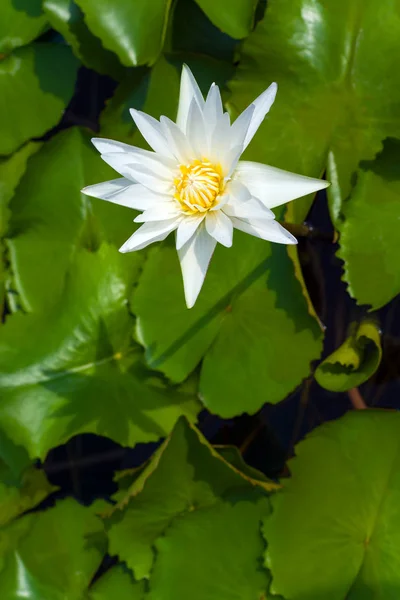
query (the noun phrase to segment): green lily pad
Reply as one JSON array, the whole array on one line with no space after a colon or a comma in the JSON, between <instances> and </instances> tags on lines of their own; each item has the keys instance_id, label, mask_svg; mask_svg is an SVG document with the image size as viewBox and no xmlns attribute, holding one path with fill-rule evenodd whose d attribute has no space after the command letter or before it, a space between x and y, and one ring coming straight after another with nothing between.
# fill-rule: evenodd
<instances>
[{"instance_id":1,"label":"green lily pad","mask_svg":"<svg viewBox=\"0 0 400 600\"><path fill-rule=\"evenodd\" d=\"M133 321L127 306L127 297L130 286L130 269L116 249L104 244L96 253L85 250L78 253L67 277L61 300L45 314L12 315L3 327L0 348L0 427L4 428L14 443L26 448L31 458L44 458L49 449L63 443L78 433L89 432L107 436L123 445L133 445L138 442L154 441L168 433L179 416L184 414L194 421L199 409L199 404L189 383L184 389L167 388L162 380L147 371L142 364L140 348L131 341Z\"/></svg>"},{"instance_id":2,"label":"green lily pad","mask_svg":"<svg viewBox=\"0 0 400 600\"><path fill-rule=\"evenodd\" d=\"M16 50L0 62L0 129L2 133L0 140L0 155L10 154L29 139L42 136L46 131L56 125L63 113L73 94L78 66L78 62L67 46L48 44L33 44Z\"/></svg>"},{"instance_id":3,"label":"green lily pad","mask_svg":"<svg viewBox=\"0 0 400 600\"><path fill-rule=\"evenodd\" d=\"M400 258L398 238L398 225L400 218L400 141L392 138L385 141L383 149L373 161L363 161L360 165L350 201L340 204L340 214L336 226L340 233L340 248L337 254L344 262L344 278L348 285L348 291L361 304L367 304L378 310L400 292L400 272L398 267Z\"/></svg>"},{"instance_id":4,"label":"green lily pad","mask_svg":"<svg viewBox=\"0 0 400 600\"><path fill-rule=\"evenodd\" d=\"M154 566L154 546L167 534L174 520L191 523L191 517L198 512L204 514L213 507L219 505L216 513L234 521L238 518L233 512L229 517L222 505L234 505L243 499L248 501L248 508L254 519L249 535L256 541L254 537L261 511L268 512L268 501L264 490L265 482L253 480L243 475L223 459L208 443L203 436L182 418L176 425L171 435L157 451L149 463L134 481L124 498L113 512L111 519L111 526L108 531L111 554L117 554L133 571L137 579L152 577ZM207 580L207 553L203 547L203 587ZM163 592L175 598L175 589L168 584ZM199 583L199 594L206 598L205 590ZM222 535L221 544L226 543L228 549L230 541ZM176 561L175 568L182 564L174 551ZM250 560L241 553L240 556L245 564ZM210 521L204 520L210 524L219 518L215 515ZM239 528L247 529L244 522L239 522ZM217 589L222 583L215 582Z\"/></svg>"},{"instance_id":5,"label":"green lily pad","mask_svg":"<svg viewBox=\"0 0 400 600\"><path fill-rule=\"evenodd\" d=\"M71 46L74 53L82 62L87 67L95 70L100 73L107 74L116 78L122 77L123 71L123 67L114 53L104 48L99 38L92 34L84 21L84 16L82 11L74 0L44 0L43 4L43 8L51 25L55 30L59 31Z\"/></svg>"},{"instance_id":6,"label":"green lily pad","mask_svg":"<svg viewBox=\"0 0 400 600\"><path fill-rule=\"evenodd\" d=\"M98 579L94 585L90 588L89 595L90 600L110 600L114 598L118 598L118 600L143 600L145 595L143 582L135 582L133 578L128 571L121 566L116 566L108 571Z\"/></svg>"},{"instance_id":7,"label":"green lily pad","mask_svg":"<svg viewBox=\"0 0 400 600\"><path fill-rule=\"evenodd\" d=\"M250 32L254 24L254 19L257 3L253 0L224 0L217 2L210 0L196 0L197 3L212 22L214 25L233 38L240 39L246 37Z\"/></svg>"},{"instance_id":8,"label":"green lily pad","mask_svg":"<svg viewBox=\"0 0 400 600\"><path fill-rule=\"evenodd\" d=\"M360 385L369 379L377 369L382 357L382 352L379 327L373 321L365 321L358 324L353 324L350 335L341 346L323 361L317 368L315 372L315 377L318 383L326 389L336 392L341 392L349 390Z\"/></svg>"},{"instance_id":9,"label":"green lily pad","mask_svg":"<svg viewBox=\"0 0 400 600\"><path fill-rule=\"evenodd\" d=\"M150 367L160 370L175 382L183 381L201 361L200 384L201 399L208 409L226 418L245 412L254 413L266 402L276 403L281 400L308 375L311 361L320 356L322 335L318 323L309 313L306 301L285 248L235 232L233 248L228 249L218 246L211 262L203 289L194 307L188 310L184 304L182 279L173 239L150 253L132 300L133 310L137 316L137 338L146 348L146 358Z\"/></svg>"},{"instance_id":10,"label":"green lily pad","mask_svg":"<svg viewBox=\"0 0 400 600\"><path fill-rule=\"evenodd\" d=\"M15 48L28 44L47 29L47 20L42 10L41 0L2 0L0 7L0 54L8 54Z\"/></svg>"},{"instance_id":11,"label":"green lily pad","mask_svg":"<svg viewBox=\"0 0 400 600\"><path fill-rule=\"evenodd\" d=\"M273 512L264 522L264 535L267 542L266 562L272 573L271 593L281 595L287 600L360 600L373 599L398 600L400 587L400 529L398 519L398 499L400 491L400 461L399 442L400 414L390 411L364 410L349 413L338 421L325 424L317 429L296 447L296 457L289 464L292 475L284 484L284 489L272 498Z\"/></svg>"},{"instance_id":12,"label":"green lily pad","mask_svg":"<svg viewBox=\"0 0 400 600\"><path fill-rule=\"evenodd\" d=\"M89 136L74 127L60 133L45 144L38 153L29 160L27 170L9 206L11 214L6 242L9 251L10 265L13 281L10 293L16 304L26 312L44 312L58 302L63 293L68 272L75 253L81 246L95 251L103 240L120 245L134 230L132 223L133 213L128 209L98 200L91 200L81 192L83 186L114 178L114 171L103 162L89 140ZM144 255L136 254L128 257L124 264L131 269L132 279Z\"/></svg>"},{"instance_id":13,"label":"green lily pad","mask_svg":"<svg viewBox=\"0 0 400 600\"><path fill-rule=\"evenodd\" d=\"M76 0L76 4L81 8L85 16L85 20L92 33L100 39L104 47L116 53L122 64L129 67L146 64L152 64L156 61L162 50L172 2L168 0L153 0L149 2L145 0L137 0L128 3L124 0L113 0L112 4L107 0Z\"/></svg>"},{"instance_id":14,"label":"green lily pad","mask_svg":"<svg viewBox=\"0 0 400 600\"><path fill-rule=\"evenodd\" d=\"M40 513L30 514L2 529L0 533L0 585L4 598L26 598L33 600L53 599L77 600L82 598L88 585L100 564L103 554L98 547L98 537L102 535L103 529L101 521L93 515L91 509L82 506L73 500L69 499L58 503L55 508Z\"/></svg>"}]
</instances>

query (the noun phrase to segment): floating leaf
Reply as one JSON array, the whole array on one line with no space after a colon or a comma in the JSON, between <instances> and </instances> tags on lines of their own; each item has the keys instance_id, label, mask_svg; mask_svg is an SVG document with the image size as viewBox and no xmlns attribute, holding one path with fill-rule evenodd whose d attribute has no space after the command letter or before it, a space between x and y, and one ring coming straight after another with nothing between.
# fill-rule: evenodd
<instances>
[{"instance_id":1,"label":"floating leaf","mask_svg":"<svg viewBox=\"0 0 400 600\"><path fill-rule=\"evenodd\" d=\"M166 533L175 519L179 518L183 523L190 522L194 512L202 512L220 503L234 504L243 498L249 500L248 509L252 512L254 521L249 533L253 540L257 540L258 527L256 522L260 517L260 510L268 512L268 502L263 491L264 482L257 482L244 476L221 457L196 430L181 419L175 427L171 435L157 451L150 462L133 483L126 496L112 516L112 524L109 530L110 552L118 555L133 571L137 579L148 578L154 567L154 552L153 547ZM208 567L206 569L207 552L203 546L203 586L206 584ZM233 513L228 517L223 506L216 511L234 522L238 518ZM166 586L165 593L175 598L175 589ZM228 552L230 541L222 535L221 545L226 543ZM239 553L238 560L242 557L243 563L247 565L248 558ZM209 597L201 586L198 592L203 597ZM238 527L248 531L243 518ZM226 577L229 578L235 571L226 570ZM213 582L216 588L224 582ZM176 566L182 564L178 559ZM215 515L209 523L214 522Z\"/></svg>"},{"instance_id":2,"label":"floating leaf","mask_svg":"<svg viewBox=\"0 0 400 600\"><path fill-rule=\"evenodd\" d=\"M289 464L292 475L284 484L284 489L272 498L273 513L264 523L264 534L267 541L267 564L272 573L271 593L281 595L287 600L361 600L376 598L398 600L400 585L400 530L398 522L398 501L400 486L400 461L399 444L400 414L389 411L364 410L351 412L338 421L325 424L317 429L296 447L296 457Z\"/></svg>"},{"instance_id":3,"label":"floating leaf","mask_svg":"<svg viewBox=\"0 0 400 600\"><path fill-rule=\"evenodd\" d=\"M144 597L144 587L143 582L135 582L129 572L121 566L116 566L109 570L101 577L96 582L90 589L89 596L90 600L110 600L114 599L123 600L142 600Z\"/></svg>"},{"instance_id":4,"label":"floating leaf","mask_svg":"<svg viewBox=\"0 0 400 600\"><path fill-rule=\"evenodd\" d=\"M84 186L114 177L112 169L103 162L85 134L74 128L59 133L49 142L29 161L28 168L10 204L11 216L6 244L9 250L10 266L14 279L12 292L18 294L19 306L28 312L43 312L58 302L63 293L68 272L77 248L84 246L92 250L97 248L102 241L110 241L119 244L129 236L134 228L132 224L133 213L128 209L98 200L90 200L80 191ZM133 278L144 254L137 254L128 256L124 262L130 269Z\"/></svg>"},{"instance_id":5,"label":"floating leaf","mask_svg":"<svg viewBox=\"0 0 400 600\"><path fill-rule=\"evenodd\" d=\"M61 33L71 46L76 56L88 67L102 73L108 74L117 78L121 77L123 73L123 69L114 53L104 48L99 38L92 34L84 21L84 16L81 10L74 0L44 0L43 4L43 8L52 27Z\"/></svg>"},{"instance_id":6,"label":"floating leaf","mask_svg":"<svg viewBox=\"0 0 400 600\"><path fill-rule=\"evenodd\" d=\"M379 328L376 323L369 321L364 321L359 324L353 324L350 335L341 346L323 361L315 371L315 378L322 387L334 392L343 392L358 386L370 378L377 369L381 361L382 353Z\"/></svg>"},{"instance_id":7,"label":"floating leaf","mask_svg":"<svg viewBox=\"0 0 400 600\"><path fill-rule=\"evenodd\" d=\"M129 270L121 255L113 248L104 244L97 253L82 251L78 253L67 277L67 283L59 303L43 315L13 315L3 327L0 342L0 424L16 444L24 446L32 457L44 458L49 449L63 443L78 433L91 432L107 436L123 445L133 445L138 442L155 441L169 432L179 415L184 414L194 421L199 408L193 392L187 385L185 389L167 388L162 381L144 369L142 365L140 348L132 343L131 336L133 320L128 311L127 296L130 287Z\"/></svg>"},{"instance_id":8,"label":"floating leaf","mask_svg":"<svg viewBox=\"0 0 400 600\"><path fill-rule=\"evenodd\" d=\"M22 513L36 506L57 488L49 483L44 472L40 470L32 467L23 474L20 487L14 487L6 485L3 478L3 469L0 473L2 474L0 485L0 526L4 525Z\"/></svg>"},{"instance_id":9,"label":"floating leaf","mask_svg":"<svg viewBox=\"0 0 400 600\"><path fill-rule=\"evenodd\" d=\"M400 122L398 118L400 103L400 77L397 65L398 42L400 35L400 12L394 8L393 0L384 0L377 5L370 1L361 3L356 0L276 0L269 0L264 18L245 42L236 76L231 85L232 94L230 102L233 113L243 109L274 80L280 85L278 95L270 114L249 147L247 158L311 176L320 176L329 164L328 178L335 182L328 194L339 194L343 200L351 196L352 178L361 160L372 160L388 135L400 137ZM303 221L310 205L310 198L294 202L295 220Z\"/></svg>"},{"instance_id":10,"label":"floating leaf","mask_svg":"<svg viewBox=\"0 0 400 600\"><path fill-rule=\"evenodd\" d=\"M195 306L190 311L185 307L181 272L172 239L150 253L133 298L132 306L137 318L137 337L146 348L146 359L150 366L163 372L175 382L183 381L203 359L200 380L200 391L202 400L208 409L224 417L229 417L245 412L254 413L266 402L277 403L294 389L309 372L310 362L318 357L321 350L321 332L317 323L308 313L307 305L285 248L235 232L234 246L229 249L218 246L212 259L203 289Z\"/></svg>"},{"instance_id":11,"label":"floating leaf","mask_svg":"<svg viewBox=\"0 0 400 600\"><path fill-rule=\"evenodd\" d=\"M41 0L2 0L0 7L0 55L10 53L13 49L27 44L44 32L47 26L47 21L45 16L42 11Z\"/></svg>"},{"instance_id":12,"label":"floating leaf","mask_svg":"<svg viewBox=\"0 0 400 600\"><path fill-rule=\"evenodd\" d=\"M363 161L360 165L350 201L346 201L339 205L341 219L337 220L336 226L340 233L340 249L337 254L344 262L344 278L348 285L349 292L360 304L370 304L374 310L384 305L400 292L400 271L398 267L400 261L398 227L400 216L400 140L388 139L384 144L384 148L373 161Z\"/></svg>"},{"instance_id":13,"label":"floating leaf","mask_svg":"<svg viewBox=\"0 0 400 600\"><path fill-rule=\"evenodd\" d=\"M82 9L87 25L94 35L101 39L104 48L115 52L124 66L133 66L154 63L162 50L171 7L171 0L135 0L135 2L127 2L123 0L113 0L112 4L107 0L76 0L77 5Z\"/></svg>"},{"instance_id":14,"label":"floating leaf","mask_svg":"<svg viewBox=\"0 0 400 600\"><path fill-rule=\"evenodd\" d=\"M91 510L80 505L74 501L69 499L58 503L55 508L49 509L44 512L27 515L0 531L0 586L4 598L29 598L29 600L57 599L66 598L73 600L83 598L83 594L101 562L102 555L95 541L103 530L101 521L93 515Z\"/></svg>"},{"instance_id":15,"label":"floating leaf","mask_svg":"<svg viewBox=\"0 0 400 600\"><path fill-rule=\"evenodd\" d=\"M247 36L250 32L254 24L254 14L258 3L253 0L220 0L218 3L212 0L196 0L197 3L210 19L214 25L233 38L241 39Z\"/></svg>"},{"instance_id":16,"label":"floating leaf","mask_svg":"<svg viewBox=\"0 0 400 600\"><path fill-rule=\"evenodd\" d=\"M0 139L0 155L10 154L30 138L42 136L46 131L56 125L60 119L73 93L78 65L77 61L67 46L48 44L34 44L15 50L12 54L0 61L0 129L2 133Z\"/></svg>"}]
</instances>

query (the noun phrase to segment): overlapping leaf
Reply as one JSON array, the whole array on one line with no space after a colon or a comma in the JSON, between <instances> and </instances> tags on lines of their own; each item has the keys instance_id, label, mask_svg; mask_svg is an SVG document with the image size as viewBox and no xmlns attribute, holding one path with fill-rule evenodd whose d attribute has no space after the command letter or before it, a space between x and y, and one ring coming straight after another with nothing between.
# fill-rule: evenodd
<instances>
[{"instance_id":1,"label":"overlapping leaf","mask_svg":"<svg viewBox=\"0 0 400 600\"><path fill-rule=\"evenodd\" d=\"M39 514L35 513L24 517L0 531L0 586L4 598L29 598L29 600L42 600L46 598L57 600L77 600L82 598L101 561L104 550L99 548L99 538L102 534L102 523L90 510L71 500L67 500L59 503L56 507Z\"/></svg>"},{"instance_id":2,"label":"overlapping leaf","mask_svg":"<svg viewBox=\"0 0 400 600\"><path fill-rule=\"evenodd\" d=\"M2 0L0 7L0 55L7 54L16 48L27 44L40 35L46 29L47 21L45 16L42 11L41 0Z\"/></svg>"},{"instance_id":3,"label":"overlapping leaf","mask_svg":"<svg viewBox=\"0 0 400 600\"><path fill-rule=\"evenodd\" d=\"M400 415L393 412L367 410L351 412L338 421L326 424L314 431L296 450L297 457L289 463L292 476L285 484L284 489L273 497L273 513L265 520L264 533L267 543L267 564L272 572L271 592L282 595L288 600L364 600L368 598L381 598L397 600L400 588L400 530L398 526L397 509L400 490Z\"/></svg>"},{"instance_id":4,"label":"overlapping leaf","mask_svg":"<svg viewBox=\"0 0 400 600\"><path fill-rule=\"evenodd\" d=\"M156 453L150 463L133 483L126 499L112 516L112 525L109 531L110 553L115 553L132 568L137 579L150 577L149 598L184 598L188 596L195 598L259 598L266 590L269 575L258 565L262 547L259 526L261 516L269 513L269 503L263 488L269 484L248 478L220 457L197 432L181 419L177 424L170 437ZM188 543L192 549L188 554Z\"/></svg>"},{"instance_id":5,"label":"overlapping leaf","mask_svg":"<svg viewBox=\"0 0 400 600\"><path fill-rule=\"evenodd\" d=\"M135 0L135 2L127 2L123 0L76 0L77 5L81 8L85 16L85 20L90 30L101 40L104 47L116 53L123 65L132 66L154 63L162 50L171 7L171 0Z\"/></svg>"},{"instance_id":6,"label":"overlapping leaf","mask_svg":"<svg viewBox=\"0 0 400 600\"><path fill-rule=\"evenodd\" d=\"M67 274L77 248L84 247L95 250L102 241L110 241L120 245L133 232L132 211L98 200L90 200L80 192L85 185L113 178L113 172L101 159L89 141L89 136L77 129L70 129L57 135L49 142L29 161L28 168L10 204L11 215L6 243L9 250L10 267L13 278L12 295L18 294L18 305L28 312L43 312L56 304L63 292ZM131 269L133 278L143 255L130 255L125 262Z\"/></svg>"},{"instance_id":7,"label":"overlapping leaf","mask_svg":"<svg viewBox=\"0 0 400 600\"><path fill-rule=\"evenodd\" d=\"M117 566L108 571L90 588L89 595L90 600L111 600L115 599L122 600L143 600L144 596L144 587L143 582L135 582L129 572L121 566Z\"/></svg>"},{"instance_id":8,"label":"overlapping leaf","mask_svg":"<svg viewBox=\"0 0 400 600\"><path fill-rule=\"evenodd\" d=\"M200 379L200 394L206 407L224 417L257 410L266 402L278 402L294 389L309 372L310 362L318 357L321 347L321 334L316 321L309 315L300 285L294 276L293 267L285 248L235 232L233 248L229 249L218 247L212 260L203 289L194 308L188 311L184 303L182 281L178 261L172 240L150 254L133 299L133 309L137 317L137 332L139 340L145 345L147 362L151 367L161 370L174 381L182 381L203 360Z\"/></svg>"},{"instance_id":9,"label":"overlapping leaf","mask_svg":"<svg viewBox=\"0 0 400 600\"><path fill-rule=\"evenodd\" d=\"M30 138L42 136L46 131L56 125L73 94L78 63L67 46L48 44L34 44L18 49L0 61L0 129L2 133L0 140L0 155L10 154Z\"/></svg>"},{"instance_id":10,"label":"overlapping leaf","mask_svg":"<svg viewBox=\"0 0 400 600\"><path fill-rule=\"evenodd\" d=\"M379 329L376 323L372 321L366 321L352 325L350 334L343 344L323 361L317 368L315 372L315 378L322 387L335 392L342 392L358 386L368 380L378 368L382 355Z\"/></svg>"},{"instance_id":11,"label":"overlapping leaf","mask_svg":"<svg viewBox=\"0 0 400 600\"><path fill-rule=\"evenodd\" d=\"M318 177L328 165L328 177L333 183L330 194L334 206L333 214L337 215L346 199L345 217L349 219L349 235L362 223L354 240L341 255L345 260L350 290L361 301L378 306L377 297L387 301L397 288L397 282L390 287L389 280L395 269L397 247L388 224L389 238L382 244L371 241L371 228L375 227L373 216L381 210L383 198L385 217L381 214L378 220L399 218L398 202L393 202L393 191L384 179L373 182L374 190L361 182L352 196L352 186L361 162L373 160L386 136L400 137L400 122L398 118L400 103L400 81L396 61L400 31L400 13L397 4L390 0L385 0L377 6L375 2L355 0L346 1L270 0L264 19L245 43L237 75L231 85L231 106L234 111L242 109L275 79L279 85L279 93L269 118L253 141L247 154L248 158ZM311 203L306 199L294 204L293 220L303 220ZM385 278L387 283L384 292L371 291L371 284L353 285L355 278L365 281L378 281ZM374 239L381 239L382 226ZM364 250L363 260L359 259L361 246ZM380 274L383 264L386 268L385 275Z\"/></svg>"},{"instance_id":12,"label":"overlapping leaf","mask_svg":"<svg viewBox=\"0 0 400 600\"><path fill-rule=\"evenodd\" d=\"M166 389L161 381L147 372L141 365L139 348L132 344L131 335L133 323L127 307L127 298L130 282L130 266L115 248L105 245L96 253L81 251L70 269L60 302L45 314L12 316L3 328L0 340L0 427L4 427L14 442L25 447L31 457L44 457L50 448L63 443L72 436L82 432L92 432L107 436L124 445L155 440L169 432L179 414L185 414L194 419L199 407L191 390Z\"/></svg>"},{"instance_id":13,"label":"overlapping leaf","mask_svg":"<svg viewBox=\"0 0 400 600\"><path fill-rule=\"evenodd\" d=\"M223 0L217 3L212 0L196 0L198 4L216 26L224 32L234 38L240 39L245 37L249 34L254 23L254 14L258 3L253 0Z\"/></svg>"},{"instance_id":14,"label":"overlapping leaf","mask_svg":"<svg viewBox=\"0 0 400 600\"><path fill-rule=\"evenodd\" d=\"M95 70L100 73L105 73L117 78L122 76L123 69L115 54L103 47L101 40L91 33L84 21L84 16L78 5L72 0L44 0L43 4L43 8L52 27L61 33L71 46L75 54L86 66Z\"/></svg>"}]
</instances>

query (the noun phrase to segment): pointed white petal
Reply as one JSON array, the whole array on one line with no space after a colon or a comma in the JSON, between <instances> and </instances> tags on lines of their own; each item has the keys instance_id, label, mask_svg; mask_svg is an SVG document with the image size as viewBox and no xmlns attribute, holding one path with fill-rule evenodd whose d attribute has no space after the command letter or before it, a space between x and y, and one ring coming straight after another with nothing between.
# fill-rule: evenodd
<instances>
[{"instance_id":1,"label":"pointed white petal","mask_svg":"<svg viewBox=\"0 0 400 600\"><path fill-rule=\"evenodd\" d=\"M182 71L180 86L179 104L176 123L182 132L186 132L186 128L189 110L192 100L195 99L200 109L202 109L204 105L204 100L199 87L195 79L188 66L184 63Z\"/></svg>"},{"instance_id":2,"label":"pointed white petal","mask_svg":"<svg viewBox=\"0 0 400 600\"><path fill-rule=\"evenodd\" d=\"M216 241L220 243L226 247L232 247L233 231L233 226L230 218L221 211L212 211L207 214L205 223L207 231Z\"/></svg>"},{"instance_id":3,"label":"pointed white petal","mask_svg":"<svg viewBox=\"0 0 400 600\"><path fill-rule=\"evenodd\" d=\"M230 148L223 156L221 163L224 170L224 174L225 178L230 178L233 172L236 168L243 151L242 146L235 146Z\"/></svg>"},{"instance_id":4,"label":"pointed white petal","mask_svg":"<svg viewBox=\"0 0 400 600\"><path fill-rule=\"evenodd\" d=\"M145 211L134 219L134 222L141 223L167 220L173 218L178 218L182 213L177 207L175 202L170 200L159 202L153 206Z\"/></svg>"},{"instance_id":5,"label":"pointed white petal","mask_svg":"<svg viewBox=\"0 0 400 600\"><path fill-rule=\"evenodd\" d=\"M204 156L207 157L209 153L209 145L206 127L201 109L200 109L196 99L192 99L187 119L186 135L192 148L197 156L200 157Z\"/></svg>"},{"instance_id":6,"label":"pointed white petal","mask_svg":"<svg viewBox=\"0 0 400 600\"><path fill-rule=\"evenodd\" d=\"M138 210L144 210L152 206L164 197L154 194L140 184L133 184L130 180L123 178L113 180L85 187L82 192L89 196L102 199L117 204Z\"/></svg>"},{"instance_id":7,"label":"pointed white petal","mask_svg":"<svg viewBox=\"0 0 400 600\"><path fill-rule=\"evenodd\" d=\"M161 116L160 121L163 133L166 139L171 152L180 163L189 163L194 157L194 152L190 145L186 136L177 125L168 118L164 116Z\"/></svg>"},{"instance_id":8,"label":"pointed white petal","mask_svg":"<svg viewBox=\"0 0 400 600\"><path fill-rule=\"evenodd\" d=\"M245 137L244 144L244 149L247 147L270 109L275 99L277 91L277 84L274 82L251 104L254 105L254 112Z\"/></svg>"},{"instance_id":9,"label":"pointed white petal","mask_svg":"<svg viewBox=\"0 0 400 600\"><path fill-rule=\"evenodd\" d=\"M229 216L234 217L241 218L272 219L272 221L275 217L274 213L257 199L252 197L246 186L238 181L231 181L228 186L228 191L229 199L223 207L223 212Z\"/></svg>"},{"instance_id":10,"label":"pointed white petal","mask_svg":"<svg viewBox=\"0 0 400 600\"><path fill-rule=\"evenodd\" d=\"M226 165L225 157L230 154L231 141L230 136L230 119L228 113L223 113L218 119L211 137L211 141L209 157L210 161L216 163L220 163L224 170L224 175L227 168L229 168L233 158L228 159L228 163Z\"/></svg>"},{"instance_id":11,"label":"pointed white petal","mask_svg":"<svg viewBox=\"0 0 400 600\"><path fill-rule=\"evenodd\" d=\"M256 237L269 241L285 244L297 244L297 239L293 236L277 222L273 220L261 219L240 219L235 217L231 217L231 220L235 228Z\"/></svg>"},{"instance_id":12,"label":"pointed white petal","mask_svg":"<svg viewBox=\"0 0 400 600\"><path fill-rule=\"evenodd\" d=\"M232 144L236 146L243 146L253 115L255 109L255 105L251 104L240 114L234 122L231 127L231 134Z\"/></svg>"},{"instance_id":13,"label":"pointed white petal","mask_svg":"<svg viewBox=\"0 0 400 600\"><path fill-rule=\"evenodd\" d=\"M176 161L172 158L168 158L168 157L121 142L104 138L92 138L92 143L101 154L122 153L137 157L144 157L153 158L166 167L173 169L176 165ZM141 162L138 158L135 162Z\"/></svg>"},{"instance_id":14,"label":"pointed white petal","mask_svg":"<svg viewBox=\"0 0 400 600\"><path fill-rule=\"evenodd\" d=\"M183 278L186 303L188 308L193 307L203 284L207 270L210 261L216 245L216 240L209 236L205 228L204 224L201 224L196 233L178 252Z\"/></svg>"},{"instance_id":15,"label":"pointed white petal","mask_svg":"<svg viewBox=\"0 0 400 600\"><path fill-rule=\"evenodd\" d=\"M181 249L184 244L192 237L199 226L204 219L206 214L196 215L183 217L177 230L176 237L176 248L177 250Z\"/></svg>"},{"instance_id":16,"label":"pointed white petal","mask_svg":"<svg viewBox=\"0 0 400 600\"><path fill-rule=\"evenodd\" d=\"M213 130L217 122L223 113L223 109L221 97L219 89L217 85L214 82L211 86L207 96L203 111L204 119L207 125Z\"/></svg>"},{"instance_id":17,"label":"pointed white petal","mask_svg":"<svg viewBox=\"0 0 400 600\"><path fill-rule=\"evenodd\" d=\"M166 166L161 157L155 153L137 149L137 151L128 153L117 152L102 154L101 156L104 161L118 171L125 170L126 166L132 164L138 164L142 166L159 178L164 179L171 182L176 175L175 172L177 170Z\"/></svg>"},{"instance_id":18,"label":"pointed white petal","mask_svg":"<svg viewBox=\"0 0 400 600\"><path fill-rule=\"evenodd\" d=\"M155 152L167 157L173 158L173 154L171 153L159 122L152 117L140 111L134 109L130 109L131 116L142 135Z\"/></svg>"},{"instance_id":19,"label":"pointed white petal","mask_svg":"<svg viewBox=\"0 0 400 600\"><path fill-rule=\"evenodd\" d=\"M325 188L329 185L329 182L296 174L270 166L248 161L240 161L234 173L234 178L243 183L249 190L252 195L258 199L269 208L273 208L292 200Z\"/></svg>"},{"instance_id":20,"label":"pointed white petal","mask_svg":"<svg viewBox=\"0 0 400 600\"><path fill-rule=\"evenodd\" d=\"M170 233L176 229L179 224L179 219L170 219L165 221L144 223L123 245L119 250L119 251L123 253L140 250L144 248L151 243L164 240L168 235Z\"/></svg>"},{"instance_id":21,"label":"pointed white petal","mask_svg":"<svg viewBox=\"0 0 400 600\"><path fill-rule=\"evenodd\" d=\"M141 165L133 163L122 166L115 165L113 158L116 155L110 154L112 155L103 155L104 160L114 168L118 169L121 175L134 182L140 183L147 188L152 191L159 194L171 195L171 193L173 182L172 178L169 180L159 178L150 171Z\"/></svg>"}]
</instances>

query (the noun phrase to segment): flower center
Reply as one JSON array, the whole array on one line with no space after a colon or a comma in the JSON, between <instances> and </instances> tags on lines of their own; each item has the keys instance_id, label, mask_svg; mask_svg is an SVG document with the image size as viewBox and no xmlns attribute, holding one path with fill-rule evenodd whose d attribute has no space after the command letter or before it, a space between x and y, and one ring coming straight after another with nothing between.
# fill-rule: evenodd
<instances>
[{"instance_id":1,"label":"flower center","mask_svg":"<svg viewBox=\"0 0 400 600\"><path fill-rule=\"evenodd\" d=\"M207 160L195 160L190 165L179 165L180 175L174 179L175 192L174 195L184 213L189 214L195 214L199 212L205 212L214 206L217 198L224 188L224 182L220 165L214 165Z\"/></svg>"}]
</instances>

